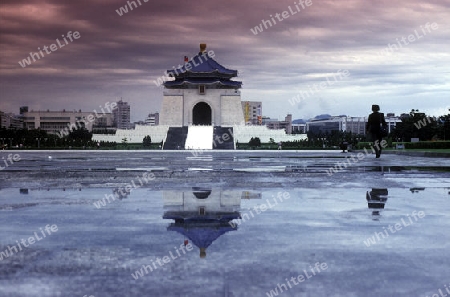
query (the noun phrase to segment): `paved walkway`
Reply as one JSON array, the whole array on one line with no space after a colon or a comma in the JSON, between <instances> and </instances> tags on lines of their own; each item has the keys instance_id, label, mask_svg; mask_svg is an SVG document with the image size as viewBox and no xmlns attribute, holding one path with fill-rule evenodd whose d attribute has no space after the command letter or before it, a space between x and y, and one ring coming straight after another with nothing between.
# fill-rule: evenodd
<instances>
[{"instance_id":1,"label":"paved walkway","mask_svg":"<svg viewBox=\"0 0 450 297\"><path fill-rule=\"evenodd\" d=\"M16 152L21 159L0 171L0 252L0 296L18 297L95 296L200 296L266 296L275 290L282 296L344 296L391 297L432 296L444 288L450 274L450 224L448 206L450 183L450 159L387 154L376 160L373 155L319 151L301 152L283 151L205 152L194 156L192 152L104 151ZM214 206L221 211L240 212L243 219L233 227L225 222L203 220L202 215L211 213ZM366 197L367 193L383 193L384 209L370 209ZM191 217L197 212L200 217L190 222L163 218L167 211L173 210ZM104 200L120 190L135 184L140 186L113 200ZM191 250L183 254L185 239L193 246ZM43 238L43 231L54 226L56 231ZM290 278L303 276L304 282L295 284ZM313 275L311 270L318 263L324 267ZM330 175L331 168L339 169ZM282 201L276 197L290 197ZM18 245L23 240L27 246Z\"/></svg>"}]
</instances>

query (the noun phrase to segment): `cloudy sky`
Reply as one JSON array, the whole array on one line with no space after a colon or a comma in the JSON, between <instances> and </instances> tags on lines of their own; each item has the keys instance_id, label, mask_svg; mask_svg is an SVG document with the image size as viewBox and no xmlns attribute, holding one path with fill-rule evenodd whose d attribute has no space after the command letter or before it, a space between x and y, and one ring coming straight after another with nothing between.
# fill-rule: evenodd
<instances>
[{"instance_id":1,"label":"cloudy sky","mask_svg":"<svg viewBox=\"0 0 450 297\"><path fill-rule=\"evenodd\" d=\"M99 111L105 104L121 98L131 104L132 121L143 120L148 112L160 111L163 90L152 83L166 71L182 62L184 56L194 56L198 51L199 43L207 43L208 49L214 51L216 60L224 66L240 71L237 79L243 81L242 100L263 101L263 115L280 118L291 112L294 118L309 118L323 113L359 116L368 114L372 103L380 104L383 112L406 113L413 108L435 115L444 114L450 107L450 0L376 0L313 0L310 6L298 4L298 0L278 1L261 0L195 1L141 0L135 1L138 7L118 14L120 7L127 6L127 0L62 1L58 0L2 0L0 6L0 110L18 113L19 106L27 105L32 109ZM23 68L18 62L29 57L30 53L57 43L56 38L62 43L43 53L40 58ZM68 31L79 32L79 38L65 44L62 35L67 36ZM303 92L310 92L293 105L289 101ZM254 34L255 27L262 24L263 19L266 23L261 32Z\"/></svg>"}]
</instances>

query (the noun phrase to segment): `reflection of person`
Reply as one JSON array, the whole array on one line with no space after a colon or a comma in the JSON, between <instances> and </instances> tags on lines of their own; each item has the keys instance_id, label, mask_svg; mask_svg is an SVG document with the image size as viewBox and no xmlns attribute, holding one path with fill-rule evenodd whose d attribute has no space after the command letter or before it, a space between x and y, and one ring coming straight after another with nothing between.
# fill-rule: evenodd
<instances>
[{"instance_id":1,"label":"reflection of person","mask_svg":"<svg viewBox=\"0 0 450 297\"><path fill-rule=\"evenodd\" d=\"M387 126L383 113L379 113L380 108L379 105L372 105L372 109L373 113L369 115L368 120L366 126L366 133L370 136L370 140L373 142L373 146L375 150L376 156L376 158L379 158L381 154L382 147L381 146L382 137L380 129L380 125L383 125L383 128Z\"/></svg>"},{"instance_id":2,"label":"reflection of person","mask_svg":"<svg viewBox=\"0 0 450 297\"><path fill-rule=\"evenodd\" d=\"M388 193L388 189L386 188L372 188L371 192L366 192L366 199L368 203L368 208L373 209L384 209L385 204L387 200Z\"/></svg>"}]
</instances>

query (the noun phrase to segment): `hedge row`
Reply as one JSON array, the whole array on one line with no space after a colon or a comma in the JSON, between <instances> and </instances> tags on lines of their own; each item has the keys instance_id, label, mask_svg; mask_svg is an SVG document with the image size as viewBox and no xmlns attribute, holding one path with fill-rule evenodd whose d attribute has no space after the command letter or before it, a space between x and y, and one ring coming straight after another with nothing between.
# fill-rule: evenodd
<instances>
[{"instance_id":1,"label":"hedge row","mask_svg":"<svg viewBox=\"0 0 450 297\"><path fill-rule=\"evenodd\" d=\"M450 149L450 141L423 141L425 142L405 143L405 148L408 149Z\"/></svg>"},{"instance_id":2,"label":"hedge row","mask_svg":"<svg viewBox=\"0 0 450 297\"><path fill-rule=\"evenodd\" d=\"M403 144L405 145L405 149L450 149L450 141L423 141L419 142L401 142L398 144ZM362 149L367 148L368 150L371 146L371 142L361 142L357 144L357 149ZM388 141L388 147L395 147L396 143L397 142L389 143Z\"/></svg>"}]
</instances>

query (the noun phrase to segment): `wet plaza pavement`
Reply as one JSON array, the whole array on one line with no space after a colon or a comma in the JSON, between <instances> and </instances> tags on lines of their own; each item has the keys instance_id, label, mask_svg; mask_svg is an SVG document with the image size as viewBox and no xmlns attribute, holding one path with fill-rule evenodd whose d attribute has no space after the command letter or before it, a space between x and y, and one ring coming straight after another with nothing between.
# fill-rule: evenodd
<instances>
[{"instance_id":1,"label":"wet plaza pavement","mask_svg":"<svg viewBox=\"0 0 450 297\"><path fill-rule=\"evenodd\" d=\"M7 153L19 154L21 158L0 172L0 296L307 296L430 296L444 292L450 285L450 217L448 212L450 199L450 159L419 157L387 154L378 159L371 155L344 154L334 151L307 151L186 152L100 151L30 152L4 151L1 156L6 158Z\"/></svg>"}]
</instances>

